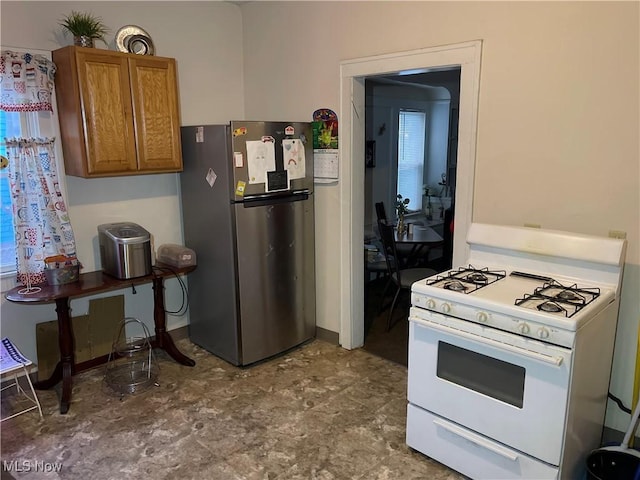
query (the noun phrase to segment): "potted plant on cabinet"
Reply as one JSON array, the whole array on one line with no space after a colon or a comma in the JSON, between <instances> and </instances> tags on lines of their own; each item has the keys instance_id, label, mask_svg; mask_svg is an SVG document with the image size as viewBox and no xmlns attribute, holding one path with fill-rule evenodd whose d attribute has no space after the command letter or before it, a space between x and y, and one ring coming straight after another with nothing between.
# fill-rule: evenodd
<instances>
[{"instance_id":1,"label":"potted plant on cabinet","mask_svg":"<svg viewBox=\"0 0 640 480\"><path fill-rule=\"evenodd\" d=\"M97 38L107 44L104 36L109 30L102 22L101 18L96 17L91 14L83 12L72 11L70 14L61 19L60 24L63 28L74 36L74 45L88 47L94 47L94 42Z\"/></svg>"}]
</instances>

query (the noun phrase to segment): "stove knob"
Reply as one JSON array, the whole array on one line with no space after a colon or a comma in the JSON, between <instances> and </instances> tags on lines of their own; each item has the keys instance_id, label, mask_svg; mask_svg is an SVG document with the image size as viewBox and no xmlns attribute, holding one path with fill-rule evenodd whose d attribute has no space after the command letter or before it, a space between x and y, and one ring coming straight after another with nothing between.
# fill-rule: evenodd
<instances>
[{"instance_id":1,"label":"stove knob","mask_svg":"<svg viewBox=\"0 0 640 480\"><path fill-rule=\"evenodd\" d=\"M550 334L549 330L544 327L540 327L538 330L538 337L542 339L545 339L549 338Z\"/></svg>"},{"instance_id":2,"label":"stove knob","mask_svg":"<svg viewBox=\"0 0 640 480\"><path fill-rule=\"evenodd\" d=\"M426 306L427 308L433 310L436 308L436 304L434 300L433 299L429 299L428 301L427 299Z\"/></svg>"},{"instance_id":3,"label":"stove knob","mask_svg":"<svg viewBox=\"0 0 640 480\"><path fill-rule=\"evenodd\" d=\"M441 307L442 312L446 314L451 312L451 305L447 303L443 303Z\"/></svg>"},{"instance_id":4,"label":"stove knob","mask_svg":"<svg viewBox=\"0 0 640 480\"><path fill-rule=\"evenodd\" d=\"M520 333L524 334L528 334L530 332L530 328L528 324L523 322L518 325L518 329Z\"/></svg>"},{"instance_id":5,"label":"stove knob","mask_svg":"<svg viewBox=\"0 0 640 480\"><path fill-rule=\"evenodd\" d=\"M488 320L488 316L486 312L478 312L476 316L476 319L481 323L486 323Z\"/></svg>"}]
</instances>

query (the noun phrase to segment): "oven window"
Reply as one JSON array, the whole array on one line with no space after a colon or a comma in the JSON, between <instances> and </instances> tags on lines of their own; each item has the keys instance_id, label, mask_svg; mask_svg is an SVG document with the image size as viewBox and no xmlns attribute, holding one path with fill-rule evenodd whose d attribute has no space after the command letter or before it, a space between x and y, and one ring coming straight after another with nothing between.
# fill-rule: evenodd
<instances>
[{"instance_id":1,"label":"oven window","mask_svg":"<svg viewBox=\"0 0 640 480\"><path fill-rule=\"evenodd\" d=\"M444 379L520 408L523 406L525 371L523 367L519 366L440 341L438 348L437 376Z\"/></svg>"}]
</instances>

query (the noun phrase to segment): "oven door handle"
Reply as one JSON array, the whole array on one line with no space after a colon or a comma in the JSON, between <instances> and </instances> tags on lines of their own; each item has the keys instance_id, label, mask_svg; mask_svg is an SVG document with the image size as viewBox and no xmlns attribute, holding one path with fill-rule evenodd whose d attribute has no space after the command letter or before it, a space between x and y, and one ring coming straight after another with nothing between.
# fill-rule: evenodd
<instances>
[{"instance_id":1,"label":"oven door handle","mask_svg":"<svg viewBox=\"0 0 640 480\"><path fill-rule=\"evenodd\" d=\"M518 460L519 456L513 452L492 443L480 436L463 429L456 425L441 419L437 418L433 420L434 424L455 435L464 439L480 447L490 451L498 455L514 462Z\"/></svg>"},{"instance_id":2,"label":"oven door handle","mask_svg":"<svg viewBox=\"0 0 640 480\"><path fill-rule=\"evenodd\" d=\"M411 316L411 320L424 326L430 328L461 337L474 341L492 346L496 348L523 356L535 360L558 367L563 363L563 356L552 356L545 354L522 348L505 343L458 329L425 320L415 316Z\"/></svg>"}]
</instances>

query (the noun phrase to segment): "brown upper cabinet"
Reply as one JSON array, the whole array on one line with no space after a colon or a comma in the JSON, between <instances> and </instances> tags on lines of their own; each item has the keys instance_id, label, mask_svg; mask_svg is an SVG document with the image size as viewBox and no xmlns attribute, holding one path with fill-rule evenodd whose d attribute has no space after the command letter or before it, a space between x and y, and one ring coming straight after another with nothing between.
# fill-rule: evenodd
<instances>
[{"instance_id":1,"label":"brown upper cabinet","mask_svg":"<svg viewBox=\"0 0 640 480\"><path fill-rule=\"evenodd\" d=\"M179 108L175 59L133 54L83 47L70 46L53 51L52 58L57 67L55 83L66 174L85 178L174 172L182 171Z\"/></svg>"}]
</instances>

